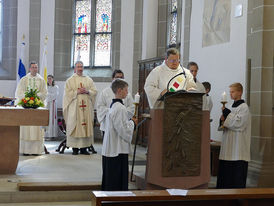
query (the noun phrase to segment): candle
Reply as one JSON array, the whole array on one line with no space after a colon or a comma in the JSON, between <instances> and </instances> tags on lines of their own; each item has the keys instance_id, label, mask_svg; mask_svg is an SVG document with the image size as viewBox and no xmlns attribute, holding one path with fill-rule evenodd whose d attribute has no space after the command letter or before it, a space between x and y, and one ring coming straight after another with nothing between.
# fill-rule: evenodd
<instances>
[{"instance_id":1,"label":"candle","mask_svg":"<svg viewBox=\"0 0 274 206\"><path fill-rule=\"evenodd\" d=\"M225 90L222 94L222 97L221 102L227 102L227 96Z\"/></svg>"},{"instance_id":2,"label":"candle","mask_svg":"<svg viewBox=\"0 0 274 206\"><path fill-rule=\"evenodd\" d=\"M135 96L135 101L133 102L138 103L139 103L140 99L140 96L138 92L137 92Z\"/></svg>"}]
</instances>

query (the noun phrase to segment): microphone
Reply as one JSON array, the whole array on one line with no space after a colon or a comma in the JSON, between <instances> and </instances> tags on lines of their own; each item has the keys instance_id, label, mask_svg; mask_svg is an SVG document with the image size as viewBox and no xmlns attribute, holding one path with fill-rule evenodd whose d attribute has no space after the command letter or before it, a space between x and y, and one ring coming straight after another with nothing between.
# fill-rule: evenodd
<instances>
[{"instance_id":1,"label":"microphone","mask_svg":"<svg viewBox=\"0 0 274 206\"><path fill-rule=\"evenodd\" d=\"M179 73L170 79L167 85L167 92L169 92L169 88L170 82L178 76L183 75L184 75L185 78L186 79L186 75L184 70L183 68L183 72ZM186 82L186 80L185 81L184 86Z\"/></svg>"}]
</instances>

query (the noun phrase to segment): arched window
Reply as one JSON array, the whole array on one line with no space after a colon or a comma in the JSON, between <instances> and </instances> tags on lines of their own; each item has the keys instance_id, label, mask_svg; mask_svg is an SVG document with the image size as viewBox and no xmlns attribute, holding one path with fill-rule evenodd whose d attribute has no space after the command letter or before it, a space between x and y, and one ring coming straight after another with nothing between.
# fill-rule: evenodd
<instances>
[{"instance_id":1,"label":"arched window","mask_svg":"<svg viewBox=\"0 0 274 206\"><path fill-rule=\"evenodd\" d=\"M167 41L168 47L179 47L180 45L180 23L179 25L180 19L180 12L178 12L178 8L180 8L180 1L175 0L171 0L170 2L169 0L168 11L168 37Z\"/></svg>"},{"instance_id":2,"label":"arched window","mask_svg":"<svg viewBox=\"0 0 274 206\"><path fill-rule=\"evenodd\" d=\"M72 54L73 61L73 65L78 60L83 61L85 67L111 67L111 57L112 35L112 29L111 25L112 21L112 0L75 0L75 13L73 23L73 56Z\"/></svg>"}]
</instances>

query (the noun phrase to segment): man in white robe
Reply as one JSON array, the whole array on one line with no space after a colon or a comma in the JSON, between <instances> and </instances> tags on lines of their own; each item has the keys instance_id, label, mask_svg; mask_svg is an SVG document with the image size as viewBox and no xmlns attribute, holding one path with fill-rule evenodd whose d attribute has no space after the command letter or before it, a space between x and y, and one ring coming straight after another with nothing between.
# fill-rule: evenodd
<instances>
[{"instance_id":1,"label":"man in white robe","mask_svg":"<svg viewBox=\"0 0 274 206\"><path fill-rule=\"evenodd\" d=\"M205 89L203 85L197 78L198 71L199 69L197 63L193 62L189 62L187 66L187 67L193 76L194 82L196 83L197 87L197 92L204 93L206 93Z\"/></svg>"},{"instance_id":2,"label":"man in white robe","mask_svg":"<svg viewBox=\"0 0 274 206\"><path fill-rule=\"evenodd\" d=\"M97 91L92 79L87 76L83 75L83 62L77 61L75 64L75 72L66 82L65 86L65 90L63 98L63 114L66 124L67 146L72 147L73 151L72 155L77 155L79 152L80 147L80 154L90 155L87 151L87 147L93 147L92 145L94 142L93 134L94 112L94 104Z\"/></svg>"},{"instance_id":3,"label":"man in white robe","mask_svg":"<svg viewBox=\"0 0 274 206\"><path fill-rule=\"evenodd\" d=\"M172 48L167 50L167 52L165 60L162 64L163 65L158 66L151 71L146 80L144 88L147 96L150 108L155 108L159 107L159 101L156 101L167 92L167 85L170 80L178 74L180 73L183 75L180 75L182 83L175 89L178 90L196 90L196 85L193 79L193 77L189 70L180 66L180 57L179 52L176 48ZM172 81L170 85L172 85Z\"/></svg>"},{"instance_id":4,"label":"man in white robe","mask_svg":"<svg viewBox=\"0 0 274 206\"><path fill-rule=\"evenodd\" d=\"M15 103L18 104L21 99L25 97L25 92L30 89L36 89L39 91L38 94L39 97L43 103L47 95L47 87L46 83L42 77L38 74L38 64L35 62L31 62L30 65L29 69L30 73L29 73L21 79L17 87L15 97L17 98ZM42 134L42 130L40 126L21 126L20 129L20 148L19 152L24 154L25 155L37 155L41 154L44 150L44 143Z\"/></svg>"},{"instance_id":5,"label":"man in white robe","mask_svg":"<svg viewBox=\"0 0 274 206\"><path fill-rule=\"evenodd\" d=\"M110 86L101 91L98 98L97 99L97 117L98 121L100 124L100 130L104 133L106 129L106 125L105 127L106 121L106 116L110 108L111 103L115 96ZM133 99L130 93L129 92L125 99L122 100L127 110L128 116L128 118L132 118L134 114L134 110L135 108L133 103ZM112 77L113 80L118 79L116 78L124 79L124 73L120 70L114 70Z\"/></svg>"}]
</instances>

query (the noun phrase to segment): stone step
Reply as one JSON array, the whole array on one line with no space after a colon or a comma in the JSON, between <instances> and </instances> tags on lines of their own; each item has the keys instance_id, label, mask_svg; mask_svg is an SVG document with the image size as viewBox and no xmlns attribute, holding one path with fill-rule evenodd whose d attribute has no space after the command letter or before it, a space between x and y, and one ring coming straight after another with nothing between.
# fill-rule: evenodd
<instances>
[{"instance_id":1,"label":"stone step","mask_svg":"<svg viewBox=\"0 0 274 206\"><path fill-rule=\"evenodd\" d=\"M100 190L101 188L101 182L20 182L16 184L19 191L54 191L81 190Z\"/></svg>"},{"instance_id":2,"label":"stone step","mask_svg":"<svg viewBox=\"0 0 274 206\"><path fill-rule=\"evenodd\" d=\"M4 192L0 192L0 204L3 203L27 203L52 202L64 202L87 201L91 202L91 190L76 190L72 191L69 190L65 191L24 191Z\"/></svg>"},{"instance_id":3,"label":"stone step","mask_svg":"<svg viewBox=\"0 0 274 206\"><path fill-rule=\"evenodd\" d=\"M0 203L0 206L90 206L91 204L91 202L89 201L78 201L76 202L48 202L30 203Z\"/></svg>"}]
</instances>

